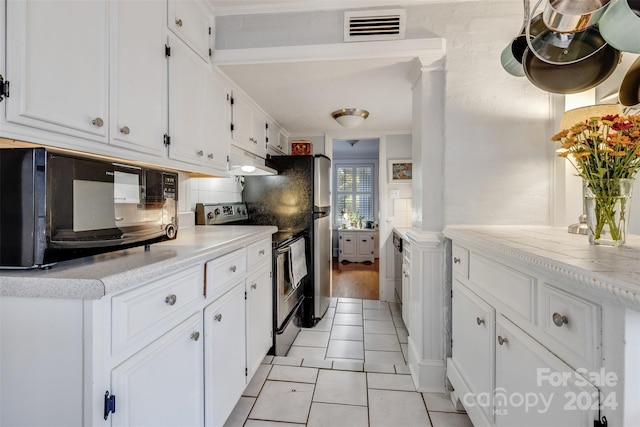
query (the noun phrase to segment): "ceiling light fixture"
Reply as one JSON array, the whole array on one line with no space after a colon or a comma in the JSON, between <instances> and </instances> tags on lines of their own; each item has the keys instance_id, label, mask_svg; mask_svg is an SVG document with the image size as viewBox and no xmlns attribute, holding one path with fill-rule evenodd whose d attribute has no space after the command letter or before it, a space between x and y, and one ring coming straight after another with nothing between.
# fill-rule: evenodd
<instances>
[{"instance_id":1,"label":"ceiling light fixture","mask_svg":"<svg viewBox=\"0 0 640 427\"><path fill-rule=\"evenodd\" d=\"M365 110L354 108L344 108L333 112L331 115L341 126L349 128L358 126L369 116L369 112Z\"/></svg>"},{"instance_id":2,"label":"ceiling light fixture","mask_svg":"<svg viewBox=\"0 0 640 427\"><path fill-rule=\"evenodd\" d=\"M352 147L357 143L360 141L356 139L351 139L353 140L346 140L347 144L348 142Z\"/></svg>"}]
</instances>

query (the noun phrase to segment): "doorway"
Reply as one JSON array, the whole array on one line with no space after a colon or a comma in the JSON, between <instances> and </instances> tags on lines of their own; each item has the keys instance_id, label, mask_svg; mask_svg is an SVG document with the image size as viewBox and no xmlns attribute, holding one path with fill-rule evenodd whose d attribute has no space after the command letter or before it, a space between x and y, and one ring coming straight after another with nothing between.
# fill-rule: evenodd
<instances>
[{"instance_id":1,"label":"doorway","mask_svg":"<svg viewBox=\"0 0 640 427\"><path fill-rule=\"evenodd\" d=\"M332 297L366 299L378 300L380 296L380 267L379 242L380 204L379 173L380 139L375 138L332 139L332 210L333 214L332 247Z\"/></svg>"}]
</instances>

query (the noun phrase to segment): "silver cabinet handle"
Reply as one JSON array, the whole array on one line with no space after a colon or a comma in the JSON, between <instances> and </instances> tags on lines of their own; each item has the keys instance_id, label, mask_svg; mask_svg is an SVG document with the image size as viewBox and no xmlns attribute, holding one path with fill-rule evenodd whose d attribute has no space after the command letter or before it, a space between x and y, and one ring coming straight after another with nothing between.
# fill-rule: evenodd
<instances>
[{"instance_id":1,"label":"silver cabinet handle","mask_svg":"<svg viewBox=\"0 0 640 427\"><path fill-rule=\"evenodd\" d=\"M461 259L458 257L454 257L454 263L458 264L459 263L461 262Z\"/></svg>"},{"instance_id":2,"label":"silver cabinet handle","mask_svg":"<svg viewBox=\"0 0 640 427\"><path fill-rule=\"evenodd\" d=\"M222 319L222 314L217 314L214 316L214 320L220 322Z\"/></svg>"},{"instance_id":3,"label":"silver cabinet handle","mask_svg":"<svg viewBox=\"0 0 640 427\"><path fill-rule=\"evenodd\" d=\"M202 150L198 150L196 154L200 157L204 156L204 152Z\"/></svg>"},{"instance_id":4,"label":"silver cabinet handle","mask_svg":"<svg viewBox=\"0 0 640 427\"><path fill-rule=\"evenodd\" d=\"M231 266L229 270L234 273L236 272L237 268L234 264L233 266Z\"/></svg>"},{"instance_id":5,"label":"silver cabinet handle","mask_svg":"<svg viewBox=\"0 0 640 427\"><path fill-rule=\"evenodd\" d=\"M207 155L208 159L213 159L214 157L214 155L210 153Z\"/></svg>"},{"instance_id":6,"label":"silver cabinet handle","mask_svg":"<svg viewBox=\"0 0 640 427\"><path fill-rule=\"evenodd\" d=\"M104 124L104 122L102 118L98 117L94 119L93 118L92 123L93 125L99 128L103 126Z\"/></svg>"},{"instance_id":7,"label":"silver cabinet handle","mask_svg":"<svg viewBox=\"0 0 640 427\"><path fill-rule=\"evenodd\" d=\"M177 297L175 294L171 294L165 298L165 303L168 305L172 306L176 303L177 299Z\"/></svg>"},{"instance_id":8,"label":"silver cabinet handle","mask_svg":"<svg viewBox=\"0 0 640 427\"><path fill-rule=\"evenodd\" d=\"M552 318L553 322L557 327L561 327L565 324L568 324L568 318L556 312L552 314Z\"/></svg>"},{"instance_id":9,"label":"silver cabinet handle","mask_svg":"<svg viewBox=\"0 0 640 427\"><path fill-rule=\"evenodd\" d=\"M258 284L254 283L251 285L251 288L255 290L256 288L257 290L257 285Z\"/></svg>"},{"instance_id":10,"label":"silver cabinet handle","mask_svg":"<svg viewBox=\"0 0 640 427\"><path fill-rule=\"evenodd\" d=\"M129 135L130 133L130 128L127 127L129 126L125 126L120 129L120 132L125 135Z\"/></svg>"},{"instance_id":11,"label":"silver cabinet handle","mask_svg":"<svg viewBox=\"0 0 640 427\"><path fill-rule=\"evenodd\" d=\"M182 27L183 23L181 19L176 19L175 23L178 27Z\"/></svg>"},{"instance_id":12,"label":"silver cabinet handle","mask_svg":"<svg viewBox=\"0 0 640 427\"><path fill-rule=\"evenodd\" d=\"M199 340L200 334L200 333L196 331L192 333L190 337L192 340L197 341Z\"/></svg>"},{"instance_id":13,"label":"silver cabinet handle","mask_svg":"<svg viewBox=\"0 0 640 427\"><path fill-rule=\"evenodd\" d=\"M503 336L498 336L497 340L498 340L499 345L501 345L501 346L505 344L506 343L508 343L508 339L506 338L501 337Z\"/></svg>"},{"instance_id":14,"label":"silver cabinet handle","mask_svg":"<svg viewBox=\"0 0 640 427\"><path fill-rule=\"evenodd\" d=\"M263 249L259 251L259 255L264 255L265 254L265 250Z\"/></svg>"},{"instance_id":15,"label":"silver cabinet handle","mask_svg":"<svg viewBox=\"0 0 640 427\"><path fill-rule=\"evenodd\" d=\"M479 317L476 318L477 325L479 325L479 326L485 323L485 320Z\"/></svg>"}]
</instances>

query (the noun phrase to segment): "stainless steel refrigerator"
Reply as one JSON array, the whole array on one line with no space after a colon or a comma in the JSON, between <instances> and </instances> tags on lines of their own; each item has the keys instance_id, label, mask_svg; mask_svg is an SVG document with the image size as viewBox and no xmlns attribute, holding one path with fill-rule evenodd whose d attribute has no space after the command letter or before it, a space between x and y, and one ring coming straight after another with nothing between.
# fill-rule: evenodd
<instances>
[{"instance_id":1,"label":"stainless steel refrigerator","mask_svg":"<svg viewBox=\"0 0 640 427\"><path fill-rule=\"evenodd\" d=\"M331 252L330 209L331 200L330 183L330 159L322 154L313 156L273 156L266 160L266 165L278 171L278 175L270 176L247 176L244 183L243 200L247 205L249 219L252 224L266 224L278 226L279 231L297 232L305 230L309 231L310 241L307 251L307 269L309 278L305 292L302 325L309 328L323 317L329 306L330 294Z\"/></svg>"}]
</instances>

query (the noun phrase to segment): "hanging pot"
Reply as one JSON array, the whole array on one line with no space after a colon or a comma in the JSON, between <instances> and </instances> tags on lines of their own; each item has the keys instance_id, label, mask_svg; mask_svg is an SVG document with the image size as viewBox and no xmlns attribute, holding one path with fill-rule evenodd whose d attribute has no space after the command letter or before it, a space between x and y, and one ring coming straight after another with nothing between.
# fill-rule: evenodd
<instances>
[{"instance_id":1,"label":"hanging pot","mask_svg":"<svg viewBox=\"0 0 640 427\"><path fill-rule=\"evenodd\" d=\"M509 73L517 77L522 77L526 75L522 66L522 60L524 52L527 46L525 26L527 25L527 20L525 20L519 35L508 45L504 49L501 54L501 63L503 68ZM542 14L539 14L531 19L530 28L529 32L532 38L536 36L546 29L542 19Z\"/></svg>"},{"instance_id":2,"label":"hanging pot","mask_svg":"<svg viewBox=\"0 0 640 427\"><path fill-rule=\"evenodd\" d=\"M636 53L640 53L640 10L634 10L631 6L628 0L612 0L610 4L600 20L598 25L601 33L607 42L617 49L628 52Z\"/></svg>"},{"instance_id":3,"label":"hanging pot","mask_svg":"<svg viewBox=\"0 0 640 427\"><path fill-rule=\"evenodd\" d=\"M543 13L543 19L546 26L552 31L560 33L573 33L582 31L596 24L604 12L610 0L583 0L579 1L573 0L548 0Z\"/></svg>"},{"instance_id":4,"label":"hanging pot","mask_svg":"<svg viewBox=\"0 0 640 427\"><path fill-rule=\"evenodd\" d=\"M640 56L631 66L623 78L619 91L619 100L620 104L630 107L640 104Z\"/></svg>"},{"instance_id":5,"label":"hanging pot","mask_svg":"<svg viewBox=\"0 0 640 427\"><path fill-rule=\"evenodd\" d=\"M620 61L620 52L605 42L598 30L592 27L582 32L572 35L564 48L549 45L536 55L528 46L523 57L523 66L526 76L534 85L543 90L554 93L567 94L581 92L595 87L611 75ZM539 59L541 55L546 55L546 60Z\"/></svg>"}]
</instances>

